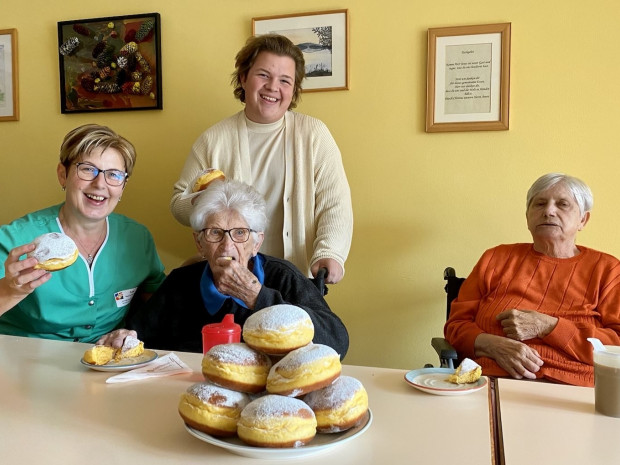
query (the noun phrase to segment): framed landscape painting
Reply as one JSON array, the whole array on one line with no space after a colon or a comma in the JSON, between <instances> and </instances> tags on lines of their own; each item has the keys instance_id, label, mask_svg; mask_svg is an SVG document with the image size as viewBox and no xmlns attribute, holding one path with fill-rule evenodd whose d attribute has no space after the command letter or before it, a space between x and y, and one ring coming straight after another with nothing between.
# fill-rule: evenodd
<instances>
[{"instance_id":1,"label":"framed landscape painting","mask_svg":"<svg viewBox=\"0 0 620 465\"><path fill-rule=\"evenodd\" d=\"M61 113L162 109L161 47L160 16L157 12L137 15L106 17L58 22L58 31L61 109Z\"/></svg>"},{"instance_id":2,"label":"framed landscape painting","mask_svg":"<svg viewBox=\"0 0 620 465\"><path fill-rule=\"evenodd\" d=\"M302 50L304 56L306 76L302 84L303 92L338 90L345 90L349 88L349 55L348 10L326 11L252 18L253 35L276 33L287 37Z\"/></svg>"}]
</instances>

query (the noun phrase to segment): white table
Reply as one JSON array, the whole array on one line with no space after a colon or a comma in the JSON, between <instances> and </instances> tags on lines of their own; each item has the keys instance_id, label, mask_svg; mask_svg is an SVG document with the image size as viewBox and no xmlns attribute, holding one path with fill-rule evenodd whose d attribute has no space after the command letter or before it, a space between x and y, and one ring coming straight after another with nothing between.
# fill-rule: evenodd
<instances>
[{"instance_id":1,"label":"white table","mask_svg":"<svg viewBox=\"0 0 620 465\"><path fill-rule=\"evenodd\" d=\"M594 388L589 388L548 383L506 379L498 380L505 463L509 465L531 464L536 463L569 465L574 464L585 464L590 465L603 464L607 465L620 463L620 418L607 417L594 410Z\"/></svg>"},{"instance_id":2,"label":"white table","mask_svg":"<svg viewBox=\"0 0 620 465\"><path fill-rule=\"evenodd\" d=\"M92 371L79 362L90 345L0 335L0 461L4 464L106 464L141 465L172 464L262 464L274 461L242 457L197 439L187 432L177 411L178 399L190 384L203 381L200 369L202 354L176 353L179 357L193 369L192 373L118 384L106 384L105 380L113 374ZM343 373L358 378L368 391L370 406L374 419L369 429L358 438L319 455L285 461L280 463L311 464L448 464L458 455L460 464L482 465L491 463L491 446L487 389L464 396L448 397L430 395L412 388L403 379L406 371L370 367L344 366Z\"/></svg>"}]
</instances>

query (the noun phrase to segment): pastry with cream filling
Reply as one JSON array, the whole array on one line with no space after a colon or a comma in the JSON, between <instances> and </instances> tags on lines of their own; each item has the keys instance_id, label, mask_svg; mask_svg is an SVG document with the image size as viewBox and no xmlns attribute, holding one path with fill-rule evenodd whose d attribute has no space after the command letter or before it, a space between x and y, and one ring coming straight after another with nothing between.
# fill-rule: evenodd
<instances>
[{"instance_id":1,"label":"pastry with cream filling","mask_svg":"<svg viewBox=\"0 0 620 465\"><path fill-rule=\"evenodd\" d=\"M288 304L278 304L260 310L248 317L243 327L243 339L249 346L261 351L270 355L284 355L295 349L305 346L311 342L314 336L314 326L308 313L300 307Z\"/></svg>"},{"instance_id":2,"label":"pastry with cream filling","mask_svg":"<svg viewBox=\"0 0 620 465\"><path fill-rule=\"evenodd\" d=\"M207 351L202 360L202 372L206 379L221 386L238 391L250 393L258 393L265 389L268 374L272 364L268 356L253 349L244 343L218 344Z\"/></svg>"},{"instance_id":3,"label":"pastry with cream filling","mask_svg":"<svg viewBox=\"0 0 620 465\"><path fill-rule=\"evenodd\" d=\"M457 368L454 373L448 377L448 381L457 384L462 384L473 383L477 381L481 377L482 371L481 366L469 358L465 358Z\"/></svg>"},{"instance_id":4,"label":"pastry with cream filling","mask_svg":"<svg viewBox=\"0 0 620 465\"><path fill-rule=\"evenodd\" d=\"M302 399L314 412L317 422L317 432L322 433L336 433L348 430L361 422L368 412L368 395L361 382L355 378L348 376L340 376L331 384L319 390L311 392Z\"/></svg>"},{"instance_id":5,"label":"pastry with cream filling","mask_svg":"<svg viewBox=\"0 0 620 465\"><path fill-rule=\"evenodd\" d=\"M139 356L144 353L144 343L136 338L128 335L125 339L122 347L117 349L110 346L100 345L96 345L86 351L83 358L86 363L97 365L105 365L113 360L117 362L123 359L131 358Z\"/></svg>"},{"instance_id":6,"label":"pastry with cream filling","mask_svg":"<svg viewBox=\"0 0 620 465\"><path fill-rule=\"evenodd\" d=\"M178 408L179 413L185 423L193 428L211 435L221 437L227 437L236 435L237 429L237 423L244 407L251 401L247 394L231 390L205 382L191 385L181 397Z\"/></svg>"},{"instance_id":7,"label":"pastry with cream filling","mask_svg":"<svg viewBox=\"0 0 620 465\"><path fill-rule=\"evenodd\" d=\"M311 441L316 436L316 419L312 410L302 400L276 395L267 395L250 402L242 411L237 426L237 432L240 439L246 443L253 446L274 448L293 447L300 447Z\"/></svg>"},{"instance_id":8,"label":"pastry with cream filling","mask_svg":"<svg viewBox=\"0 0 620 465\"><path fill-rule=\"evenodd\" d=\"M75 262L79 254L78 249L74 241L68 235L58 232L47 233L37 237L33 242L36 246L35 250L29 253L27 257L34 257L38 260L38 264L33 268L51 271L55 271L63 269L69 266Z\"/></svg>"},{"instance_id":9,"label":"pastry with cream filling","mask_svg":"<svg viewBox=\"0 0 620 465\"><path fill-rule=\"evenodd\" d=\"M339 356L335 350L328 346L321 344L312 343L289 353L271 367L267 380L266 390L270 393L293 397L298 397L329 385L340 376L342 368Z\"/></svg>"}]
</instances>

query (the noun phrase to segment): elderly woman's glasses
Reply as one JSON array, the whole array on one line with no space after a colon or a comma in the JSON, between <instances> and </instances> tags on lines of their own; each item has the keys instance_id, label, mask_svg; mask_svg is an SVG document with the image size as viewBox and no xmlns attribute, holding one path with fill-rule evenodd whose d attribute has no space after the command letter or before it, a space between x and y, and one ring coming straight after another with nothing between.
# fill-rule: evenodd
<instances>
[{"instance_id":1,"label":"elderly woman's glasses","mask_svg":"<svg viewBox=\"0 0 620 465\"><path fill-rule=\"evenodd\" d=\"M80 163L76 163L77 174L80 179L87 181L92 181L96 179L99 174L103 174L107 184L113 186L121 186L126 180L129 175L125 172L115 169L111 169L103 170L99 169L93 165L86 163Z\"/></svg>"},{"instance_id":2,"label":"elderly woman's glasses","mask_svg":"<svg viewBox=\"0 0 620 465\"><path fill-rule=\"evenodd\" d=\"M233 242L239 243L243 243L248 241L251 232L255 232L251 229L247 228L233 228L228 230L219 228L206 228L200 231L207 242L217 243L222 241L227 232Z\"/></svg>"}]
</instances>

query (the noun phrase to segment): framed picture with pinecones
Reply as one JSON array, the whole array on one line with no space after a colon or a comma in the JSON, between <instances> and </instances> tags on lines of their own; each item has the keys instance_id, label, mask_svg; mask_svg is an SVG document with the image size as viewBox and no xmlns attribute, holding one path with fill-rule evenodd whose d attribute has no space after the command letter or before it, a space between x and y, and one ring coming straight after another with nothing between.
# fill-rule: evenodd
<instances>
[{"instance_id":1,"label":"framed picture with pinecones","mask_svg":"<svg viewBox=\"0 0 620 465\"><path fill-rule=\"evenodd\" d=\"M156 13L65 21L58 22L58 50L60 73L60 93L61 113L163 109L162 91L160 14Z\"/></svg>"}]
</instances>

